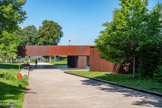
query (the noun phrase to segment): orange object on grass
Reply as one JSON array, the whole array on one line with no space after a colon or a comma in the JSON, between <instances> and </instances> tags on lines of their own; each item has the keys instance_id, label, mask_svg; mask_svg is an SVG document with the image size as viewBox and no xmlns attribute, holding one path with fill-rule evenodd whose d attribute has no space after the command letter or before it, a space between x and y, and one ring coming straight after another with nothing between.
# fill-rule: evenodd
<instances>
[{"instance_id":1,"label":"orange object on grass","mask_svg":"<svg viewBox=\"0 0 162 108\"><path fill-rule=\"evenodd\" d=\"M17 75L17 79L21 79L22 77L21 73L18 73Z\"/></svg>"}]
</instances>

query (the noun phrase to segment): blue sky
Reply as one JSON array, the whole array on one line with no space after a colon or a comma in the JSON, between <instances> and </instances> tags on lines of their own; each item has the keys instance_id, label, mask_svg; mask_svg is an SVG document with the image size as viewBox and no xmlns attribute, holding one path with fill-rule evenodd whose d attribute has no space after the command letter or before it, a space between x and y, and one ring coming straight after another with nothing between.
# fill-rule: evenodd
<instances>
[{"instance_id":1,"label":"blue sky","mask_svg":"<svg viewBox=\"0 0 162 108\"><path fill-rule=\"evenodd\" d=\"M112 18L113 12L115 8L119 8L119 0L27 0L27 2L24 7L23 9L27 12L27 17L28 17L21 25L20 23L20 27L25 27L29 25L34 25L38 28L42 25L42 21L45 20L52 20L56 22L60 25L62 26L64 35L59 44L60 45L69 45L68 40L71 40L71 44L74 45L94 45L94 41L98 36L100 31L105 29L101 26L104 22L108 22L112 20ZM162 0L148 0L149 4L148 8L154 7L157 2L158 2L162 3Z\"/></svg>"}]
</instances>

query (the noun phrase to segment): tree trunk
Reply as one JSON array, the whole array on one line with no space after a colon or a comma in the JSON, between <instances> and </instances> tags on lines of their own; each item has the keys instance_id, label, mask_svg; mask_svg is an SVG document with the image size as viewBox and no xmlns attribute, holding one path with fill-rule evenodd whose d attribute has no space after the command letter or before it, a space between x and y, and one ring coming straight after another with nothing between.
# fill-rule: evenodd
<instances>
[{"instance_id":1,"label":"tree trunk","mask_svg":"<svg viewBox=\"0 0 162 108\"><path fill-rule=\"evenodd\" d=\"M2 56L2 62L5 62L4 56Z\"/></svg>"},{"instance_id":2,"label":"tree trunk","mask_svg":"<svg viewBox=\"0 0 162 108\"><path fill-rule=\"evenodd\" d=\"M6 64L8 61L6 58L5 60Z\"/></svg>"},{"instance_id":3,"label":"tree trunk","mask_svg":"<svg viewBox=\"0 0 162 108\"><path fill-rule=\"evenodd\" d=\"M51 56L49 56L49 62L53 61L52 60Z\"/></svg>"},{"instance_id":4,"label":"tree trunk","mask_svg":"<svg viewBox=\"0 0 162 108\"><path fill-rule=\"evenodd\" d=\"M28 62L31 62L31 59L29 55L28 60Z\"/></svg>"},{"instance_id":5,"label":"tree trunk","mask_svg":"<svg viewBox=\"0 0 162 108\"><path fill-rule=\"evenodd\" d=\"M57 61L57 56L55 56L54 59L54 61Z\"/></svg>"},{"instance_id":6,"label":"tree trunk","mask_svg":"<svg viewBox=\"0 0 162 108\"><path fill-rule=\"evenodd\" d=\"M12 63L14 63L14 59L12 57Z\"/></svg>"},{"instance_id":7,"label":"tree trunk","mask_svg":"<svg viewBox=\"0 0 162 108\"><path fill-rule=\"evenodd\" d=\"M7 57L6 55L5 57L5 62L7 63L8 62Z\"/></svg>"},{"instance_id":8,"label":"tree trunk","mask_svg":"<svg viewBox=\"0 0 162 108\"><path fill-rule=\"evenodd\" d=\"M12 59L11 57L10 62L13 63L13 58Z\"/></svg>"},{"instance_id":9,"label":"tree trunk","mask_svg":"<svg viewBox=\"0 0 162 108\"><path fill-rule=\"evenodd\" d=\"M135 77L135 53L133 56L133 80Z\"/></svg>"}]
</instances>

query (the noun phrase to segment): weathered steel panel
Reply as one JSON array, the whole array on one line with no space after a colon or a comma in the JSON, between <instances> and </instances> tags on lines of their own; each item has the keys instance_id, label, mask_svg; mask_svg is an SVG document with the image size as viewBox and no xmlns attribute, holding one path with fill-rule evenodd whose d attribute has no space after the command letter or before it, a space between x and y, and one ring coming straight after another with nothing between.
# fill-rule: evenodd
<instances>
[{"instance_id":1,"label":"weathered steel panel","mask_svg":"<svg viewBox=\"0 0 162 108\"><path fill-rule=\"evenodd\" d=\"M94 62L93 64L94 60L93 59L94 55L90 55L90 67L90 68L92 72L94 68L92 68L91 67L92 65L94 67ZM93 54L93 50L94 51L91 47L90 52L90 54Z\"/></svg>"},{"instance_id":2,"label":"weathered steel panel","mask_svg":"<svg viewBox=\"0 0 162 108\"><path fill-rule=\"evenodd\" d=\"M67 55L72 55L70 56L74 55L77 55L76 51L77 49L77 47L73 46L69 46L67 47L68 51Z\"/></svg>"},{"instance_id":3,"label":"weathered steel panel","mask_svg":"<svg viewBox=\"0 0 162 108\"><path fill-rule=\"evenodd\" d=\"M42 46L19 46L18 49L18 55L21 56L48 56L57 55L55 56L60 55L75 56L81 55L90 56L90 47L92 46L56 46L52 45L46 46L40 45Z\"/></svg>"},{"instance_id":4,"label":"weathered steel panel","mask_svg":"<svg viewBox=\"0 0 162 108\"><path fill-rule=\"evenodd\" d=\"M79 55L84 55L84 46L77 47L77 51L76 49L77 52L75 52Z\"/></svg>"},{"instance_id":5,"label":"weathered steel panel","mask_svg":"<svg viewBox=\"0 0 162 108\"><path fill-rule=\"evenodd\" d=\"M99 55L100 53L96 48L92 47L90 49L90 71L106 72L110 72L117 73L119 71L120 65L115 64L107 61L103 59L101 59Z\"/></svg>"},{"instance_id":6,"label":"weathered steel panel","mask_svg":"<svg viewBox=\"0 0 162 108\"><path fill-rule=\"evenodd\" d=\"M39 56L48 56L49 55L49 46L38 46L37 48L40 50L38 54ZM35 46L33 46L33 49ZM35 52L34 50L33 52ZM31 55L31 56L33 56ZM36 54L36 53L35 53ZM36 55L35 56L36 56Z\"/></svg>"},{"instance_id":7,"label":"weathered steel panel","mask_svg":"<svg viewBox=\"0 0 162 108\"><path fill-rule=\"evenodd\" d=\"M93 47L91 46L84 46L84 53L83 51L84 54L82 55L86 55L89 54L90 56L90 47Z\"/></svg>"},{"instance_id":8,"label":"weathered steel panel","mask_svg":"<svg viewBox=\"0 0 162 108\"><path fill-rule=\"evenodd\" d=\"M69 46L58 46L59 48L59 55L67 55L68 53L68 49L67 51L68 47Z\"/></svg>"},{"instance_id":9,"label":"weathered steel panel","mask_svg":"<svg viewBox=\"0 0 162 108\"><path fill-rule=\"evenodd\" d=\"M83 69L86 68L87 64L87 56L78 56L77 68L79 69Z\"/></svg>"},{"instance_id":10,"label":"weathered steel panel","mask_svg":"<svg viewBox=\"0 0 162 108\"><path fill-rule=\"evenodd\" d=\"M59 47L57 46L51 46L53 45L49 46L49 56L54 56L54 55L58 56L59 54Z\"/></svg>"}]
</instances>

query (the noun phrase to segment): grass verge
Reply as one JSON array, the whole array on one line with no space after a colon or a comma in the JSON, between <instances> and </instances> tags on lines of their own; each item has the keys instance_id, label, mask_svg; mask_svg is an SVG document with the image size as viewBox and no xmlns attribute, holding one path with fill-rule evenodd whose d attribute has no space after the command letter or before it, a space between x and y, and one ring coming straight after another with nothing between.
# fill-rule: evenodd
<instances>
[{"instance_id":1,"label":"grass verge","mask_svg":"<svg viewBox=\"0 0 162 108\"><path fill-rule=\"evenodd\" d=\"M6 64L0 64L0 108L9 108L9 104L10 102L14 102L15 103L14 108L22 108L22 104L24 100L24 96L26 89L27 84L28 86L28 76L23 76L21 80L18 80L17 77L17 73L21 71L16 68L18 68L18 64L12 63L14 64L10 64L8 63ZM19 84L23 85L21 86L23 87L18 87ZM4 67L6 68L6 67L10 69L3 69Z\"/></svg>"},{"instance_id":2,"label":"grass verge","mask_svg":"<svg viewBox=\"0 0 162 108\"><path fill-rule=\"evenodd\" d=\"M19 69L19 63L0 63L0 69ZM21 65L21 64L20 63L20 65Z\"/></svg>"},{"instance_id":3,"label":"grass verge","mask_svg":"<svg viewBox=\"0 0 162 108\"><path fill-rule=\"evenodd\" d=\"M134 79L132 79L132 75L130 74L115 74L108 72L86 72L88 71L84 72L86 71L82 72L81 71L79 72L68 72L70 73L78 75L87 76L92 78L96 78L105 80L114 82L119 83L121 84L130 86L139 88L149 90L158 92L162 93L162 83L159 82L155 79L149 78L137 77Z\"/></svg>"}]
</instances>

